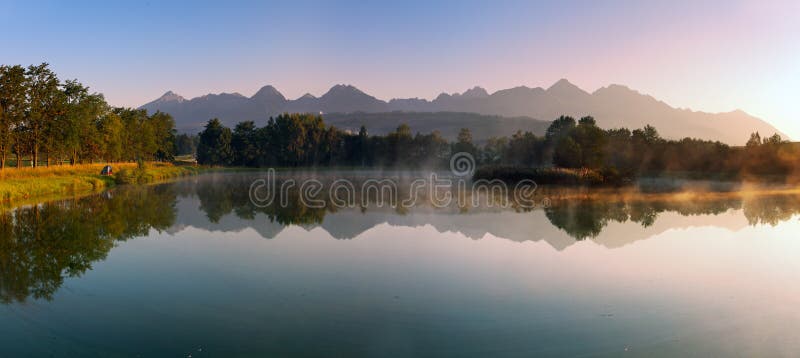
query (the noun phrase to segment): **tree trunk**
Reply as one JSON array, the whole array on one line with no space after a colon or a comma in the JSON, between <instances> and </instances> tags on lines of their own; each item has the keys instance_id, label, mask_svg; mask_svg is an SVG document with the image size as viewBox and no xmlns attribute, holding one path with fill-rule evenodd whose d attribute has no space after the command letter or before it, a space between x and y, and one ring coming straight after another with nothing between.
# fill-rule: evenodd
<instances>
[{"instance_id":1,"label":"tree trunk","mask_svg":"<svg viewBox=\"0 0 800 358\"><path fill-rule=\"evenodd\" d=\"M16 153L16 166L17 168L21 168L21 159L19 153Z\"/></svg>"},{"instance_id":2,"label":"tree trunk","mask_svg":"<svg viewBox=\"0 0 800 358\"><path fill-rule=\"evenodd\" d=\"M34 149L32 153L32 167L36 168L38 165L38 157L39 153L38 148L37 149L34 145Z\"/></svg>"}]
</instances>

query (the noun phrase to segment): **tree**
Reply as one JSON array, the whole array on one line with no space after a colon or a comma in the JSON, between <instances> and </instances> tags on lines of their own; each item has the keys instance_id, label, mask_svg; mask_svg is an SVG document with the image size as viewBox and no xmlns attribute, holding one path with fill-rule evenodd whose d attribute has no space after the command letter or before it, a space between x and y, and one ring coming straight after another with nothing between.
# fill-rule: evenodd
<instances>
[{"instance_id":1,"label":"tree","mask_svg":"<svg viewBox=\"0 0 800 358\"><path fill-rule=\"evenodd\" d=\"M357 154L353 156L355 160L353 161L363 167L367 164L367 152L369 144L369 137L367 129L363 124L359 129L356 144L354 147Z\"/></svg>"},{"instance_id":2,"label":"tree","mask_svg":"<svg viewBox=\"0 0 800 358\"><path fill-rule=\"evenodd\" d=\"M233 152L231 147L232 133L230 129L223 126L216 117L207 123L204 130L199 135L200 139L197 150L197 159L199 164L214 165L228 165L232 163L233 159Z\"/></svg>"},{"instance_id":3,"label":"tree","mask_svg":"<svg viewBox=\"0 0 800 358\"><path fill-rule=\"evenodd\" d=\"M581 168L582 152L580 145L571 137L566 137L559 141L554 151L553 159L553 163L557 166L565 168Z\"/></svg>"},{"instance_id":4,"label":"tree","mask_svg":"<svg viewBox=\"0 0 800 358\"><path fill-rule=\"evenodd\" d=\"M22 123L24 119L26 106L26 87L25 70L21 65L11 66L4 65L0 67L0 169L5 168L7 155L9 154L14 146L16 137L15 133L17 129Z\"/></svg>"},{"instance_id":5,"label":"tree","mask_svg":"<svg viewBox=\"0 0 800 358\"><path fill-rule=\"evenodd\" d=\"M196 151L195 137L184 133L176 136L175 143L175 153L178 155L195 155Z\"/></svg>"},{"instance_id":6,"label":"tree","mask_svg":"<svg viewBox=\"0 0 800 358\"><path fill-rule=\"evenodd\" d=\"M397 129L386 136L386 141L388 146L387 163L385 164L392 166L396 165L407 166L412 164L410 156L412 151L410 147L413 140L410 127L406 124L403 123L397 127Z\"/></svg>"},{"instance_id":7,"label":"tree","mask_svg":"<svg viewBox=\"0 0 800 358\"><path fill-rule=\"evenodd\" d=\"M174 121L169 114L158 112L150 116L145 110L122 108L110 109L102 94L90 92L88 88L76 80L69 80L62 83L46 62L36 66L0 66L0 168L5 167L8 154L16 154L18 168L22 165L22 157L30 156L32 166L38 166L42 159L49 165L51 160L69 158L71 163L90 161L100 158L111 160L169 160L173 159L175 134Z\"/></svg>"},{"instance_id":8,"label":"tree","mask_svg":"<svg viewBox=\"0 0 800 358\"><path fill-rule=\"evenodd\" d=\"M576 122L574 118L567 116L561 116L553 121L546 131L545 139L552 144L556 144L558 140L569 135L576 126Z\"/></svg>"},{"instance_id":9,"label":"tree","mask_svg":"<svg viewBox=\"0 0 800 358\"><path fill-rule=\"evenodd\" d=\"M449 160L450 150L450 146L438 131L434 131L429 134L424 135L418 133L414 138L411 144L410 164L417 166L435 166L442 165Z\"/></svg>"},{"instance_id":10,"label":"tree","mask_svg":"<svg viewBox=\"0 0 800 358\"><path fill-rule=\"evenodd\" d=\"M64 85L64 93L65 99L63 115L59 120L49 127L51 131L49 135L58 142L50 146L54 152L63 152L69 155L71 164L77 163L79 155L91 159L100 154L102 145L99 141L100 137L98 130L98 124L100 117L108 111L108 107L102 95L95 93L90 94L89 89L75 80L67 80Z\"/></svg>"},{"instance_id":11,"label":"tree","mask_svg":"<svg viewBox=\"0 0 800 358\"><path fill-rule=\"evenodd\" d=\"M471 132L469 128L461 128L457 136L457 140L452 149L453 153L464 152L470 153L474 158L479 158L478 153L477 147L473 143L473 138Z\"/></svg>"},{"instance_id":12,"label":"tree","mask_svg":"<svg viewBox=\"0 0 800 358\"><path fill-rule=\"evenodd\" d=\"M664 142L657 131L653 126L648 125L641 129L637 129L632 132L631 139L633 158L633 162L639 170L651 170L658 171L664 168L663 157L663 146Z\"/></svg>"},{"instance_id":13,"label":"tree","mask_svg":"<svg viewBox=\"0 0 800 358\"><path fill-rule=\"evenodd\" d=\"M55 123L56 117L63 113L64 94L60 88L60 84L58 79L47 63L43 63L37 66L30 65L26 71L28 109L23 128L24 138L28 143L34 168L38 165L40 150L50 150L55 143L46 136L51 130Z\"/></svg>"},{"instance_id":14,"label":"tree","mask_svg":"<svg viewBox=\"0 0 800 358\"><path fill-rule=\"evenodd\" d=\"M504 155L505 161L510 164L528 166L540 165L545 164L545 140L530 132L517 131L509 140L508 147Z\"/></svg>"},{"instance_id":15,"label":"tree","mask_svg":"<svg viewBox=\"0 0 800 358\"><path fill-rule=\"evenodd\" d=\"M509 147L509 141L507 137L490 137L487 141L482 152L482 157L481 162L489 164L500 164Z\"/></svg>"},{"instance_id":16,"label":"tree","mask_svg":"<svg viewBox=\"0 0 800 358\"><path fill-rule=\"evenodd\" d=\"M553 121L546 131L545 135L543 152L542 156L545 162L555 161L555 150L559 145L561 140L569 136L576 127L576 122L574 118L567 116L561 116Z\"/></svg>"},{"instance_id":17,"label":"tree","mask_svg":"<svg viewBox=\"0 0 800 358\"><path fill-rule=\"evenodd\" d=\"M752 133L749 139L746 144L746 147L751 148L760 146L762 144L762 140L759 133L757 132L753 132L755 133Z\"/></svg>"},{"instance_id":18,"label":"tree","mask_svg":"<svg viewBox=\"0 0 800 358\"><path fill-rule=\"evenodd\" d=\"M114 111L119 117L123 125L123 139L123 145L125 149L127 160L140 161L147 159L149 151L156 146L152 129L148 124L147 112L143 110L128 108L117 108Z\"/></svg>"},{"instance_id":19,"label":"tree","mask_svg":"<svg viewBox=\"0 0 800 358\"><path fill-rule=\"evenodd\" d=\"M171 115L158 111L148 118L148 120L153 131L153 139L155 143L153 155L158 161L170 161L174 159L175 135L175 122Z\"/></svg>"},{"instance_id":20,"label":"tree","mask_svg":"<svg viewBox=\"0 0 800 358\"><path fill-rule=\"evenodd\" d=\"M631 142L631 131L625 128L613 129L607 130L605 135L607 142L605 149L605 160L606 166L617 170L624 176L632 176L639 167L638 163L634 163L634 155Z\"/></svg>"},{"instance_id":21,"label":"tree","mask_svg":"<svg viewBox=\"0 0 800 358\"><path fill-rule=\"evenodd\" d=\"M768 145L778 146L784 143L783 139L782 138L779 134L772 134L774 135L770 137L765 139L764 140L763 144Z\"/></svg>"},{"instance_id":22,"label":"tree","mask_svg":"<svg viewBox=\"0 0 800 358\"><path fill-rule=\"evenodd\" d=\"M257 143L257 134L256 127L253 121L245 121L237 124L232 134L231 144L234 156L233 160L234 164L244 166L254 166L257 162L259 154Z\"/></svg>"},{"instance_id":23,"label":"tree","mask_svg":"<svg viewBox=\"0 0 800 358\"><path fill-rule=\"evenodd\" d=\"M579 123L576 128L572 131L571 136L580 148L581 152L580 166L585 168L598 169L603 166L605 157L605 147L607 143L606 133L596 125L595 119L589 115L580 119Z\"/></svg>"},{"instance_id":24,"label":"tree","mask_svg":"<svg viewBox=\"0 0 800 358\"><path fill-rule=\"evenodd\" d=\"M306 151L312 147L306 142L310 139L318 138L318 134L307 135L310 125L317 120L310 117L319 117L308 114L292 114L284 113L274 118L270 118L267 125L264 129L262 141L264 145L262 152L271 157L276 164L286 166L294 166L303 165L305 161L310 157Z\"/></svg>"},{"instance_id":25,"label":"tree","mask_svg":"<svg viewBox=\"0 0 800 358\"><path fill-rule=\"evenodd\" d=\"M125 141L124 125L119 115L113 112L108 112L101 117L98 122L98 134L102 140L102 145L100 149L100 156L108 161L118 161L123 160L125 151L124 145Z\"/></svg>"}]
</instances>

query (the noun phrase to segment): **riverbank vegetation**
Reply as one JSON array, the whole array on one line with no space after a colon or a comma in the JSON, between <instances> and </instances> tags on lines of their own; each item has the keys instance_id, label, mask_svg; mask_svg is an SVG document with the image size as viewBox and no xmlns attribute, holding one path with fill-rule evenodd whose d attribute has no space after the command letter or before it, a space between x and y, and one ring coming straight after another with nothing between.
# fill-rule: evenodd
<instances>
[{"instance_id":1,"label":"riverbank vegetation","mask_svg":"<svg viewBox=\"0 0 800 358\"><path fill-rule=\"evenodd\" d=\"M119 163L112 165L116 174L112 176L99 175L105 164L86 164L70 166L58 166L31 168L23 168L16 170L7 170L0 172L0 206L23 203L28 200L44 198L50 196L62 196L93 192L119 184L142 183L150 183L193 174L202 169L191 166L176 166L169 163L149 162L140 166L135 163Z\"/></svg>"},{"instance_id":2,"label":"riverbank vegetation","mask_svg":"<svg viewBox=\"0 0 800 358\"><path fill-rule=\"evenodd\" d=\"M326 125L321 116L309 114L284 114L270 119L265 127L258 127L252 122L241 122L232 130L215 119L209 121L197 140L197 161L202 164L224 166L266 167L271 166L292 167L337 166L419 168L446 168L451 155L458 152L470 152L479 168L475 174L475 178L513 181L532 179L545 183L594 185L611 184L624 184L643 176L677 175L698 178L739 179L743 178L782 179L794 175L800 160L800 148L776 135L763 139L755 132L745 147L733 147L723 143L689 138L674 141L661 138L654 126L631 130L625 128L605 130L598 127L592 117L584 117L578 120L565 116L557 118L542 137L529 132L518 132L510 137L492 138L484 143L473 143L470 129L463 128L454 142L449 142L437 132L412 134L408 126L402 125L386 136L370 136L365 127L354 133Z\"/></svg>"},{"instance_id":3,"label":"riverbank vegetation","mask_svg":"<svg viewBox=\"0 0 800 358\"><path fill-rule=\"evenodd\" d=\"M143 184L157 182L167 180L184 176L196 174L204 169L194 166L178 166L168 163L152 163L144 166L124 167L115 173L114 178L115 183L120 184Z\"/></svg>"}]
</instances>

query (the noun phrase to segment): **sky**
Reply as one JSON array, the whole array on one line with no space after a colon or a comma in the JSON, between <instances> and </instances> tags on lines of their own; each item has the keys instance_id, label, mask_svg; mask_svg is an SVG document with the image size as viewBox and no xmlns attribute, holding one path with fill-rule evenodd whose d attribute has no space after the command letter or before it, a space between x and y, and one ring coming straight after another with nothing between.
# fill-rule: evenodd
<instances>
[{"instance_id":1,"label":"sky","mask_svg":"<svg viewBox=\"0 0 800 358\"><path fill-rule=\"evenodd\" d=\"M432 99L442 92L461 92L478 84L491 92L520 85L548 87L562 77L590 92L610 84L623 84L664 101L673 106L711 112L723 112L740 109L766 120L794 139L800 139L800 2L796 1L449 1L283 1L272 2L200 1L0 1L0 64L25 64L48 62L61 78L75 78L106 96L110 105L138 107L170 90L189 98L211 93L236 92L249 96L270 83L290 99L308 92L320 96L335 84L350 84L381 99L416 97Z\"/></svg>"}]
</instances>

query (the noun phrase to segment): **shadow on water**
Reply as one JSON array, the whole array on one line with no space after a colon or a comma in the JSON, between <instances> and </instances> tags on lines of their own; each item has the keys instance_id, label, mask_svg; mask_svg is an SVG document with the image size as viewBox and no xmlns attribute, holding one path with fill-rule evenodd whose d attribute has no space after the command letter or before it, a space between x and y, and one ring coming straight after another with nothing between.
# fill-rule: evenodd
<instances>
[{"instance_id":1,"label":"shadow on water","mask_svg":"<svg viewBox=\"0 0 800 358\"><path fill-rule=\"evenodd\" d=\"M537 194L548 205L524 210L512 205L504 209L489 204L506 198L487 198L475 207L453 205L441 208L422 203L408 209L375 204L374 198L367 197L364 205L337 207L326 201L324 207L314 208L302 204L297 191L289 192L285 201L262 207L252 203L248 192L251 182L258 176L252 174L212 174L163 185L139 187L122 187L102 194L17 208L0 214L0 303L24 302L29 298L50 300L66 278L79 276L91 269L94 262L104 259L117 242L148 235L153 230L175 233L189 226L212 231L238 231L251 227L266 238L275 237L284 227L295 225L308 229L320 227L337 239L350 239L379 224L415 227L429 225L440 231L457 231L476 240L488 234L517 241L544 240L556 249L562 249L579 240L594 239L609 248L618 247L653 234L629 235L618 242L605 241L599 237L612 223L629 224L628 232L643 231L657 223L662 214L673 213L683 217L703 216L707 219L734 210L745 218L748 225L774 225L790 219L800 211L800 195L793 194L729 191L694 193L643 194L629 192L543 188ZM666 223L667 228L680 224Z\"/></svg>"}]
</instances>

